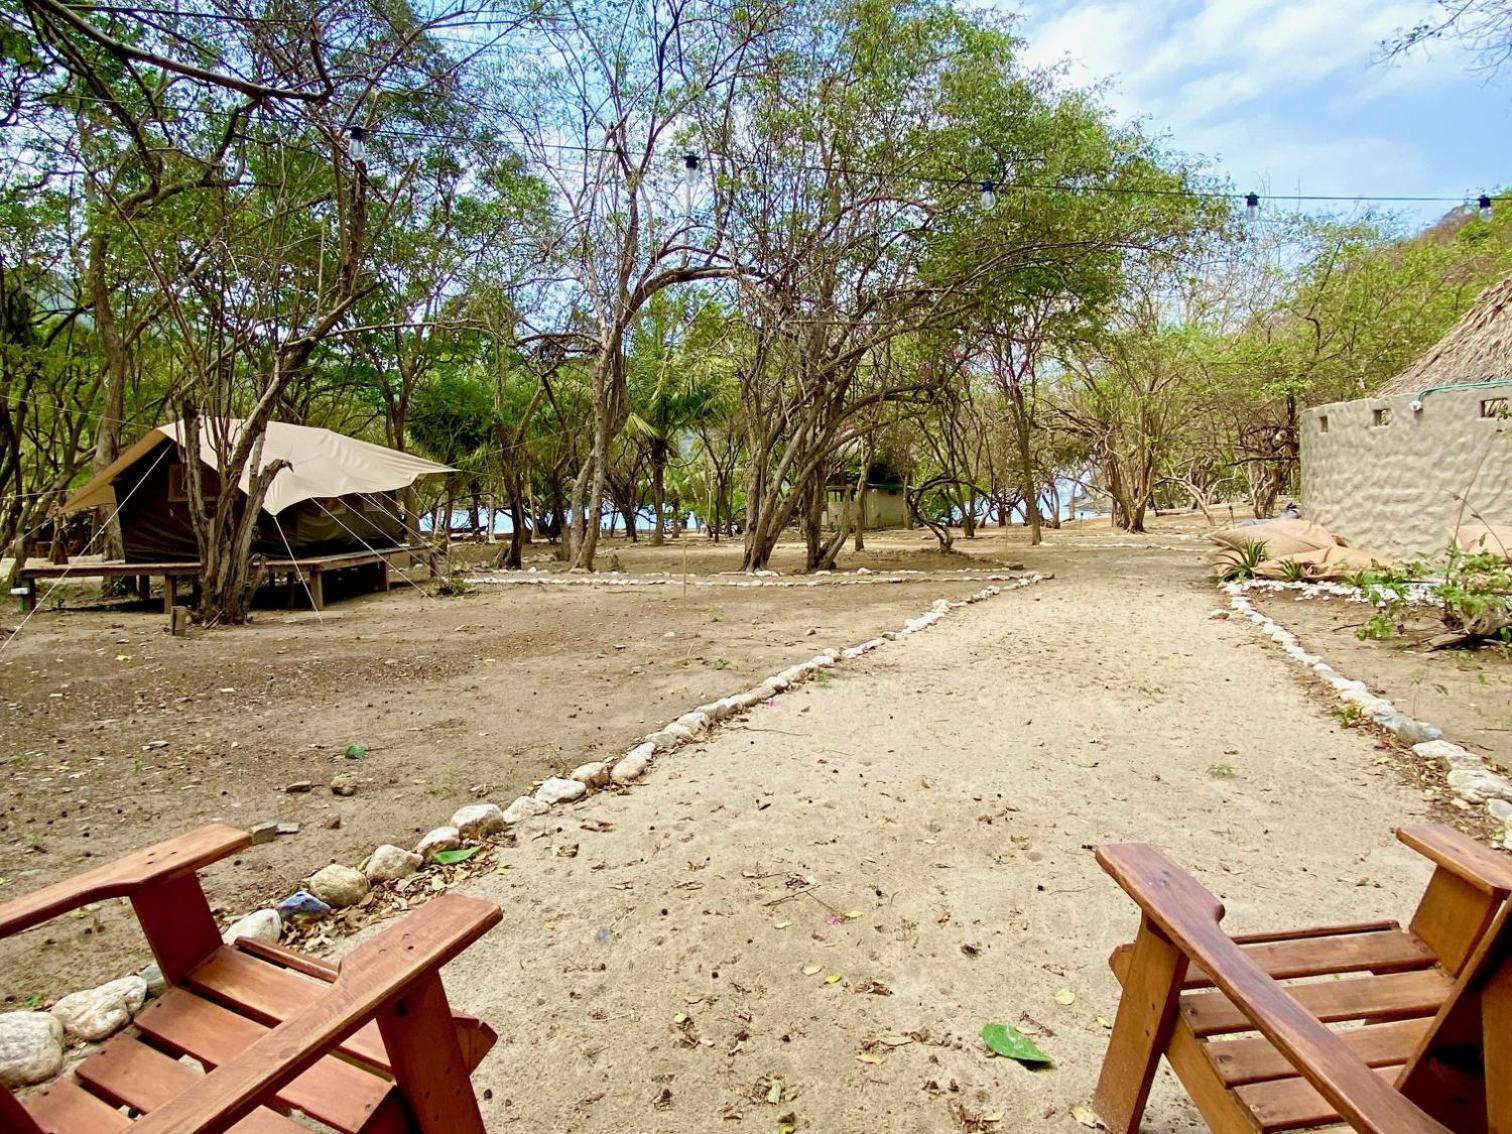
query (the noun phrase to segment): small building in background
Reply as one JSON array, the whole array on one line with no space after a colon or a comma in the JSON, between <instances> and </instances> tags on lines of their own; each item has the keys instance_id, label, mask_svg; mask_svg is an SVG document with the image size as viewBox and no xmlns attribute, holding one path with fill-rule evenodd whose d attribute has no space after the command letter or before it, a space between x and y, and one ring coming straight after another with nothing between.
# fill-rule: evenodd
<instances>
[{"instance_id":1,"label":"small building in background","mask_svg":"<svg viewBox=\"0 0 1512 1134\"><path fill-rule=\"evenodd\" d=\"M862 495L864 530L874 530L907 527L910 519L905 487L901 480L889 477L885 473L880 476L873 476L868 482ZM823 525L830 529L836 528L845 514L845 504L855 487L855 481L836 477L827 484Z\"/></svg>"},{"instance_id":2,"label":"small building in background","mask_svg":"<svg viewBox=\"0 0 1512 1134\"><path fill-rule=\"evenodd\" d=\"M1347 542L1401 561L1446 550L1460 526L1512 524L1512 280L1512 276L1486 289L1468 313L1440 341L1371 397L1316 407L1303 414L1300 435L1303 516L1321 524Z\"/></svg>"}]
</instances>

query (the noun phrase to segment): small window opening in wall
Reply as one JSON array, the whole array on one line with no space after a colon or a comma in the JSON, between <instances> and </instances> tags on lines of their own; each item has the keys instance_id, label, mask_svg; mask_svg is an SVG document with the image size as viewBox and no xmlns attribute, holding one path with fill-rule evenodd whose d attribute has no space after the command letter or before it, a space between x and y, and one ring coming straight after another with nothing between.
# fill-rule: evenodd
<instances>
[{"instance_id":1,"label":"small window opening in wall","mask_svg":"<svg viewBox=\"0 0 1512 1134\"><path fill-rule=\"evenodd\" d=\"M1329 433L1329 418L1325 415L1320 415L1318 420L1320 433Z\"/></svg>"},{"instance_id":2,"label":"small window opening in wall","mask_svg":"<svg viewBox=\"0 0 1512 1134\"><path fill-rule=\"evenodd\" d=\"M1392 416L1392 410L1388 407L1377 408L1372 411L1372 425L1375 427L1383 427L1391 424Z\"/></svg>"},{"instance_id":3,"label":"small window opening in wall","mask_svg":"<svg viewBox=\"0 0 1512 1134\"><path fill-rule=\"evenodd\" d=\"M1497 398L1481 399L1480 404L1480 417L1484 419L1492 419L1507 420L1512 419L1512 405L1507 397L1495 397Z\"/></svg>"}]
</instances>

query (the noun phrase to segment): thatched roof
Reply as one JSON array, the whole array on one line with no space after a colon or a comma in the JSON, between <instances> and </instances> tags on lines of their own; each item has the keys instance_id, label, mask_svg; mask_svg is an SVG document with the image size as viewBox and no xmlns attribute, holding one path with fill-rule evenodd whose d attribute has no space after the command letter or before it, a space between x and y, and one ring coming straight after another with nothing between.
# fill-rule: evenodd
<instances>
[{"instance_id":1,"label":"thatched roof","mask_svg":"<svg viewBox=\"0 0 1512 1134\"><path fill-rule=\"evenodd\" d=\"M1440 340L1377 392L1378 398L1416 393L1431 386L1463 385L1491 380L1512 379L1512 276L1486 288L1462 319Z\"/></svg>"}]
</instances>

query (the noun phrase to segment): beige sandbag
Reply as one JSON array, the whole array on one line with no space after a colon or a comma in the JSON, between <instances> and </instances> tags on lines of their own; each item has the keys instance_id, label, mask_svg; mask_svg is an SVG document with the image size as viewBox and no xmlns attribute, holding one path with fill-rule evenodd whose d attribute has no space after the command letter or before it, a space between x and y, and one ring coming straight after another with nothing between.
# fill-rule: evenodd
<instances>
[{"instance_id":1,"label":"beige sandbag","mask_svg":"<svg viewBox=\"0 0 1512 1134\"><path fill-rule=\"evenodd\" d=\"M1266 560L1256 567L1255 574L1260 577L1274 579L1286 578L1288 573L1284 565L1289 562L1299 564L1302 569L1302 578L1312 581L1341 579L1360 571L1389 565L1390 561L1381 555L1362 548L1336 546Z\"/></svg>"},{"instance_id":2,"label":"beige sandbag","mask_svg":"<svg viewBox=\"0 0 1512 1134\"><path fill-rule=\"evenodd\" d=\"M1455 536L1455 543L1460 549L1471 552L1489 552L1499 554L1508 561L1512 561L1512 525L1496 524L1490 525L1478 522L1461 526Z\"/></svg>"},{"instance_id":3,"label":"beige sandbag","mask_svg":"<svg viewBox=\"0 0 1512 1134\"><path fill-rule=\"evenodd\" d=\"M1277 519L1220 530L1211 534L1210 539L1226 548L1239 548L1255 542L1264 543L1268 558L1278 559L1341 545L1341 541L1321 525L1314 522L1296 519Z\"/></svg>"}]
</instances>

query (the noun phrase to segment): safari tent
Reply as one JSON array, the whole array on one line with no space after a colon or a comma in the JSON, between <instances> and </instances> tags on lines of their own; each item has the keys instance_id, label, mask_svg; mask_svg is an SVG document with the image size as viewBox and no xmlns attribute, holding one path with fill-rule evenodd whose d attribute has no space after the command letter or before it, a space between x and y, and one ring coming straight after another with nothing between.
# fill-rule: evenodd
<instances>
[{"instance_id":1,"label":"safari tent","mask_svg":"<svg viewBox=\"0 0 1512 1134\"><path fill-rule=\"evenodd\" d=\"M253 552L290 559L396 548L406 542L395 494L422 476L450 472L447 466L319 428L274 422L267 426L261 463L284 460L290 465L275 476L265 498ZM193 562L198 554L190 518L181 443L183 423L175 422L149 431L65 503L65 511L99 508L118 510L126 563ZM222 490L211 431L217 423L204 422L200 445L206 495L217 495ZM241 427L241 422L230 418L222 424L233 439ZM236 489L244 493L253 470L248 468Z\"/></svg>"},{"instance_id":2,"label":"safari tent","mask_svg":"<svg viewBox=\"0 0 1512 1134\"><path fill-rule=\"evenodd\" d=\"M1302 507L1305 518L1321 524L1347 541L1401 559L1442 551L1462 526L1512 524L1512 303L1511 276L1485 290L1468 313L1443 338L1371 397L1316 407L1306 412L1301 423Z\"/></svg>"}]
</instances>

